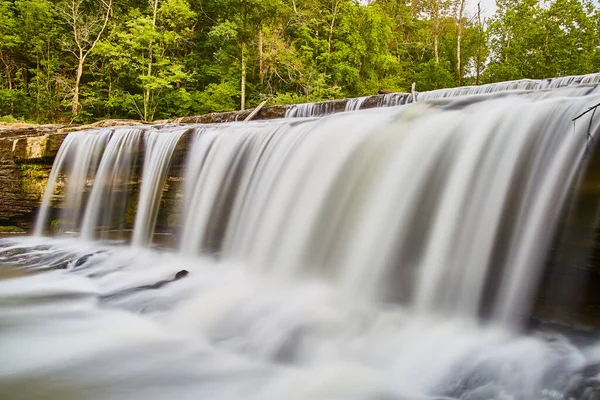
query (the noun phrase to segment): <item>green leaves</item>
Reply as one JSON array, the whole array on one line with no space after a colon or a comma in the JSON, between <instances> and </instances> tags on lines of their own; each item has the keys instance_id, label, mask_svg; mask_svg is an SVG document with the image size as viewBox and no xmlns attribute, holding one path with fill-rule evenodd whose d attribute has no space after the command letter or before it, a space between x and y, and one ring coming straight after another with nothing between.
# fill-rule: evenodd
<instances>
[{"instance_id":1,"label":"green leaves","mask_svg":"<svg viewBox=\"0 0 600 400\"><path fill-rule=\"evenodd\" d=\"M487 80L494 81L501 79L540 78L588 73L597 70L598 66L595 61L598 50L598 13L590 2L577 0L555 0L542 4L534 0L517 1L513 0L502 0L499 4L500 8L490 27L492 58L487 74Z\"/></svg>"},{"instance_id":2,"label":"green leaves","mask_svg":"<svg viewBox=\"0 0 600 400\"><path fill-rule=\"evenodd\" d=\"M256 104L270 96L276 105L375 94L380 89L409 92L412 82L421 91L463 84L586 73L600 70L600 16L593 2L586 0L498 0L498 13L479 23L471 3L461 21L460 69L458 65L458 0L219 0L203 1L181 0L121 0L113 4L109 22L100 40L86 58L82 73L80 102L84 111L77 120L89 121L107 117L154 119L239 109L241 101L241 82L244 75L247 104ZM69 120L69 104L73 96L78 57L72 27L64 13L70 0L0 0L0 113L41 121ZM77 0L81 26L93 26L89 33L81 32L87 43L100 28L102 1Z\"/></svg>"},{"instance_id":3,"label":"green leaves","mask_svg":"<svg viewBox=\"0 0 600 400\"><path fill-rule=\"evenodd\" d=\"M225 21L217 24L212 27L208 33L208 37L212 39L216 43L235 41L238 39L238 25L234 22L228 20Z\"/></svg>"}]
</instances>

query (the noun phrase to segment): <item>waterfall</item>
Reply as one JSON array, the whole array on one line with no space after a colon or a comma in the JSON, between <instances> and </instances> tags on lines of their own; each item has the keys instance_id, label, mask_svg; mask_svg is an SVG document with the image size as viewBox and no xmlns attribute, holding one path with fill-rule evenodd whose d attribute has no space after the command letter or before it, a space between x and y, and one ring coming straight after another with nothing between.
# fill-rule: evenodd
<instances>
[{"instance_id":1,"label":"waterfall","mask_svg":"<svg viewBox=\"0 0 600 400\"><path fill-rule=\"evenodd\" d=\"M522 317L517 310L527 310L530 304L530 289L537 280L568 190L586 149L587 122L573 125L571 119L595 100L588 98L552 98L540 100L524 97L479 101L462 109L445 111L423 104L396 110L376 109L346 115L342 114L294 125L280 120L268 124L216 127L201 133L189 153L203 159L187 172L196 184L190 187L186 224L182 236L182 249L190 254L206 251L227 259L239 259L258 268L289 278L306 275L328 278L349 292L364 295L367 300L387 300L382 295L390 292L422 312L441 312L475 318L482 312L484 288L491 270L503 272L496 299L496 315L507 324L518 323ZM500 240L500 232L508 231L510 240ZM389 282L388 276L399 282L399 288Z\"/></svg>"},{"instance_id":2,"label":"waterfall","mask_svg":"<svg viewBox=\"0 0 600 400\"><path fill-rule=\"evenodd\" d=\"M287 109L285 115L286 118L297 117L308 117L323 116L335 112L335 108L333 102L321 102L317 103L307 103L297 104Z\"/></svg>"},{"instance_id":3,"label":"waterfall","mask_svg":"<svg viewBox=\"0 0 600 400\"><path fill-rule=\"evenodd\" d=\"M60 222L68 223L71 230L76 230L79 223L79 219L82 207L83 196L87 180L93 176L100 160L99 156L104 148L112 132L109 130L91 134L78 134L77 147L71 151L74 152L74 160L70 169L67 173L68 179L68 185L65 191L65 199L62 213L61 211Z\"/></svg>"},{"instance_id":4,"label":"waterfall","mask_svg":"<svg viewBox=\"0 0 600 400\"><path fill-rule=\"evenodd\" d=\"M99 156L111 134L111 130L104 131L78 132L69 135L59 150L53 165L36 224L34 234L41 235L46 227L49 207L57 184L58 177L61 172L65 173L68 179L64 204L61 214L60 221L68 224L70 229L76 229L82 207L82 198L86 181L90 175L94 173L99 161Z\"/></svg>"},{"instance_id":5,"label":"waterfall","mask_svg":"<svg viewBox=\"0 0 600 400\"><path fill-rule=\"evenodd\" d=\"M357 98L349 99L346 104L345 109L347 111L354 111L359 110L364 102L368 97L369 96L365 96Z\"/></svg>"},{"instance_id":6,"label":"waterfall","mask_svg":"<svg viewBox=\"0 0 600 400\"><path fill-rule=\"evenodd\" d=\"M50 206L58 181L59 175L65 169L65 165L69 156L77 145L76 144L81 137L86 137L81 133L71 133L62 144L55 158L42 201L39 214L38 214L34 231L34 234L38 236L43 234L47 223Z\"/></svg>"},{"instance_id":7,"label":"waterfall","mask_svg":"<svg viewBox=\"0 0 600 400\"><path fill-rule=\"evenodd\" d=\"M132 178L136 162L140 152L140 141L144 138L144 157L139 198L135 213L136 217L132 242L136 246L147 245L154 231L161 196L168 174L171 161L175 147L187 128L180 129L146 130L138 128L121 128L96 131L76 132L69 135L59 150L54 163L35 228L35 235L42 235L48 223L48 216L53 195L58 184L59 174L64 173L67 177L67 183L64 190L65 196L59 222L68 225L70 230L79 231L82 237L88 240L94 239L97 235L96 230L98 226L106 229L123 225L130 195L128 187ZM83 196L86 185L91 178L93 182L89 200L83 205ZM83 212L83 219L79 228L79 217Z\"/></svg>"},{"instance_id":8,"label":"waterfall","mask_svg":"<svg viewBox=\"0 0 600 400\"><path fill-rule=\"evenodd\" d=\"M516 82L419 94L414 104L411 95L388 95L387 106L310 118L201 125L117 128L71 133L56 156L35 230L41 234L58 206L80 231L80 237L0 239L0 267L21 270L24 275L0 281L0 398L162 399L166 398L231 400L320 399L587 399L596 397L600 347L596 334L542 327L527 331L566 206L583 188L580 179L595 148L600 121L590 107L600 104L600 88L597 76ZM135 210L132 237L118 242L94 240L108 238L107 229L129 230L130 210ZM178 229L158 225L166 214L179 216ZM172 247L152 241L160 231L172 235ZM58 189L64 189L63 202L56 204ZM348 107L360 109L359 98Z\"/></svg>"},{"instance_id":9,"label":"waterfall","mask_svg":"<svg viewBox=\"0 0 600 400\"><path fill-rule=\"evenodd\" d=\"M133 240L132 241L134 246L148 245L154 230L154 226L156 222L161 194L168 175L168 170L175 147L181 137L188 129L177 129L172 131L155 131L147 132L146 136L145 157L142 176L142 183L136 215Z\"/></svg>"},{"instance_id":10,"label":"waterfall","mask_svg":"<svg viewBox=\"0 0 600 400\"><path fill-rule=\"evenodd\" d=\"M115 130L103 154L85 212L81 229L81 236L88 241L96 237L96 226L109 227L118 226L125 216L125 211L127 203L127 192L124 186L128 184L134 164L137 150L143 130L132 128L124 128Z\"/></svg>"},{"instance_id":11,"label":"waterfall","mask_svg":"<svg viewBox=\"0 0 600 400\"><path fill-rule=\"evenodd\" d=\"M436 103L419 103L395 109L379 108L296 122L290 119L202 126L194 128L128 129L73 134L59 151L45 198L45 208L56 185L56 174L69 157L74 157L64 199L70 214L83 214L81 236L89 240L97 236L97 227L118 227L125 218L132 175L142 136L145 147L132 241L135 246L150 245L173 152L182 135L188 135L190 144L183 178L181 235L177 244L182 255L210 254L219 259L240 261L255 269L289 279L305 276L331 281L347 293L359 293L367 301L399 301L423 313L441 312L475 318L482 313L487 281L492 270L500 282L493 288L494 315L505 324L518 324L531 303L531 289L537 283L564 202L586 148L587 131L595 121L572 124L571 119L594 102L594 88L570 85L571 79L553 91L521 92L517 95L491 94L467 102L438 99ZM80 203L85 180L98 162L97 150L105 145L87 204ZM38 227L46 223L48 211L43 207Z\"/></svg>"},{"instance_id":12,"label":"waterfall","mask_svg":"<svg viewBox=\"0 0 600 400\"><path fill-rule=\"evenodd\" d=\"M407 103L413 102L412 96L408 94L402 93L388 93L379 98L378 103L378 107L392 107L400 105L409 104Z\"/></svg>"}]
</instances>

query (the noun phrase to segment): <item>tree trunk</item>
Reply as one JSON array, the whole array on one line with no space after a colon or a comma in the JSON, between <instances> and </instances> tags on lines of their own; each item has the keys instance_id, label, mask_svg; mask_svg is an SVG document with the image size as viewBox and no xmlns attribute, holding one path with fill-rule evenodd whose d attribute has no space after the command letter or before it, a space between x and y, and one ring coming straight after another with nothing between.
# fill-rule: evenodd
<instances>
[{"instance_id":1,"label":"tree trunk","mask_svg":"<svg viewBox=\"0 0 600 400\"><path fill-rule=\"evenodd\" d=\"M83 66L85 59L82 52L80 50L78 60L78 65L77 69L75 82L74 87L74 91L72 103L72 112L73 116L77 116L80 110L79 97L80 83L83 71Z\"/></svg>"},{"instance_id":2,"label":"tree trunk","mask_svg":"<svg viewBox=\"0 0 600 400\"><path fill-rule=\"evenodd\" d=\"M0 53L0 59L3 63L5 67L7 81L9 90L12 91L13 87L12 76L11 70L10 63L5 60L1 52ZM11 97L10 104L10 111L11 115L14 115L14 101Z\"/></svg>"},{"instance_id":3,"label":"tree trunk","mask_svg":"<svg viewBox=\"0 0 600 400\"><path fill-rule=\"evenodd\" d=\"M40 66L39 53L36 53L36 87L37 91L36 100L36 122L39 123L40 119L40 102L41 92L40 77L41 73L40 70Z\"/></svg>"},{"instance_id":4,"label":"tree trunk","mask_svg":"<svg viewBox=\"0 0 600 400\"><path fill-rule=\"evenodd\" d=\"M258 37L258 45L259 67L259 75L260 83L263 84L264 80L264 66L263 45L263 33L262 26L263 25L259 26Z\"/></svg>"},{"instance_id":5,"label":"tree trunk","mask_svg":"<svg viewBox=\"0 0 600 400\"><path fill-rule=\"evenodd\" d=\"M477 7L478 29L479 36L478 39L478 46L476 66L476 84L478 85L480 84L480 80L482 61L483 34L483 30L481 18L481 2L478 2Z\"/></svg>"},{"instance_id":6,"label":"tree trunk","mask_svg":"<svg viewBox=\"0 0 600 400\"><path fill-rule=\"evenodd\" d=\"M112 0L108 0L108 3L103 3L106 7L106 13L103 20L98 21L100 29L95 38L90 44L84 39L88 36L80 32L87 32L94 27L96 21L92 22L87 21L81 17L80 2L72 0L69 14L68 23L73 27L73 37L78 49L77 58L77 70L76 74L71 108L73 116L77 116L80 110L79 95L81 80L84 65L86 58L94 48L99 41L107 25L112 9Z\"/></svg>"},{"instance_id":7,"label":"tree trunk","mask_svg":"<svg viewBox=\"0 0 600 400\"><path fill-rule=\"evenodd\" d=\"M461 42L463 30L463 15L465 3L465 0L460 0L460 4L457 24L458 22L457 43L457 86L461 87L462 83L462 76L461 53Z\"/></svg>"},{"instance_id":8,"label":"tree trunk","mask_svg":"<svg viewBox=\"0 0 600 400\"><path fill-rule=\"evenodd\" d=\"M107 110L107 115L109 119L111 116L111 111L110 100L112 95L112 83L111 70L109 70L108 73L108 82L107 99L109 100L107 103L109 104Z\"/></svg>"},{"instance_id":9,"label":"tree trunk","mask_svg":"<svg viewBox=\"0 0 600 400\"><path fill-rule=\"evenodd\" d=\"M245 50L246 46L245 42L242 43L241 52L241 106L240 108L242 111L245 110L245 106L246 76L245 54Z\"/></svg>"},{"instance_id":10,"label":"tree trunk","mask_svg":"<svg viewBox=\"0 0 600 400\"><path fill-rule=\"evenodd\" d=\"M329 26L328 47L328 53L327 62L324 71L326 75L329 66L330 58L331 60L332 42L333 30L334 30L336 18L337 18L337 14L339 2L336 0L334 4L333 3L332 14L332 18L331 22Z\"/></svg>"},{"instance_id":11,"label":"tree trunk","mask_svg":"<svg viewBox=\"0 0 600 400\"><path fill-rule=\"evenodd\" d=\"M253 119L261 110L269 101L270 99L267 98L267 99L260 103L244 120L245 121L249 121Z\"/></svg>"},{"instance_id":12,"label":"tree trunk","mask_svg":"<svg viewBox=\"0 0 600 400\"><path fill-rule=\"evenodd\" d=\"M23 66L22 70L23 82L23 91L25 95L28 95L29 94L29 90L28 85L29 84L28 77L28 70L26 66Z\"/></svg>"},{"instance_id":13,"label":"tree trunk","mask_svg":"<svg viewBox=\"0 0 600 400\"><path fill-rule=\"evenodd\" d=\"M332 18L329 31L328 44L328 56L332 55L331 54L331 47L333 31L335 25L335 21L337 16L337 12L338 2L336 1L333 8L332 13Z\"/></svg>"},{"instance_id":14,"label":"tree trunk","mask_svg":"<svg viewBox=\"0 0 600 400\"><path fill-rule=\"evenodd\" d=\"M150 94L150 89L146 88L144 91L143 117L144 121L148 121L149 111L149 105L151 93ZM148 48L148 53L147 76L149 79L152 75L153 53L153 38L150 38ZM154 0L152 5L153 7L152 28L154 32L156 27L156 23L158 6L158 0Z\"/></svg>"},{"instance_id":15,"label":"tree trunk","mask_svg":"<svg viewBox=\"0 0 600 400\"><path fill-rule=\"evenodd\" d=\"M440 36L439 28L440 20L439 22L440 12L440 0L433 0L434 4L434 8L433 12L434 16L434 49L435 61L437 65L439 62L439 34Z\"/></svg>"}]
</instances>

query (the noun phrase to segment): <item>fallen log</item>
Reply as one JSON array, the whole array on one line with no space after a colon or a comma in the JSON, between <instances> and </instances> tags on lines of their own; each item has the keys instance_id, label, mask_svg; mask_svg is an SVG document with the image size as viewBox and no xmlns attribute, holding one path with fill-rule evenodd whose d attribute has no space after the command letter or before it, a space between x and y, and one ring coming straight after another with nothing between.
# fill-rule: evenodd
<instances>
[{"instance_id":1,"label":"fallen log","mask_svg":"<svg viewBox=\"0 0 600 400\"><path fill-rule=\"evenodd\" d=\"M268 97L267 99L260 103L244 120L245 121L249 121L253 119L260 111L269 101L270 100Z\"/></svg>"}]
</instances>

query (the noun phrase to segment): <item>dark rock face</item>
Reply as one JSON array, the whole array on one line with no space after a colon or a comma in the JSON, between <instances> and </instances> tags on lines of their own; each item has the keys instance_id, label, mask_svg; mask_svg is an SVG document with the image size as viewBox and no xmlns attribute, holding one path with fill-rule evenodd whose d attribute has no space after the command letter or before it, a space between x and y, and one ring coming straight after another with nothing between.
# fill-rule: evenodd
<instances>
[{"instance_id":1,"label":"dark rock face","mask_svg":"<svg viewBox=\"0 0 600 400\"><path fill-rule=\"evenodd\" d=\"M59 133L58 129L52 130L43 128L38 131L27 130L9 131L4 130L0 131L0 197L2 201L0 205L0 225L15 225L27 230L31 228L34 216L41 201L54 157L67 133ZM23 133L29 135L24 137Z\"/></svg>"}]
</instances>

